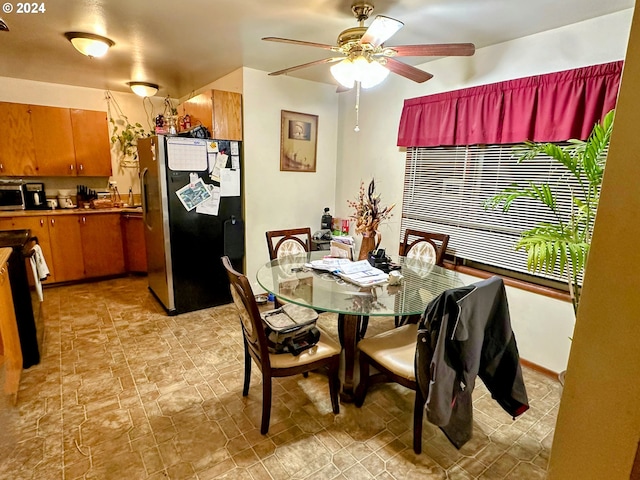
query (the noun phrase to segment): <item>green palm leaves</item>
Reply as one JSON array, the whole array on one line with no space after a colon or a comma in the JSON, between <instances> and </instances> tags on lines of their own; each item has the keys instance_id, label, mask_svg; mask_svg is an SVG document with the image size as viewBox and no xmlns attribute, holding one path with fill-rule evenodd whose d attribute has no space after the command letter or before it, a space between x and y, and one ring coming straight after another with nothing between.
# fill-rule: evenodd
<instances>
[{"instance_id":1,"label":"green palm leaves","mask_svg":"<svg viewBox=\"0 0 640 480\"><path fill-rule=\"evenodd\" d=\"M585 267L592 235L593 225L597 209L606 159L606 153L611 134L614 117L614 109L605 115L601 123L596 124L586 141L570 140L568 145L562 146L551 143L538 143L528 142L517 152L520 162L531 160L543 153L564 166L565 175L574 177L577 181L578 187L576 191L571 191L571 207L568 215L558 208L558 197L551 184L530 182L525 185L514 184L485 202L485 208L490 209L500 208L506 213L517 199L527 198L542 203L552 212L555 223L541 222L532 229L521 232L520 238L515 246L516 250L524 249L527 254L527 266L530 272L551 273L557 268L567 279L575 312L579 304L580 292L579 278Z\"/></svg>"}]
</instances>

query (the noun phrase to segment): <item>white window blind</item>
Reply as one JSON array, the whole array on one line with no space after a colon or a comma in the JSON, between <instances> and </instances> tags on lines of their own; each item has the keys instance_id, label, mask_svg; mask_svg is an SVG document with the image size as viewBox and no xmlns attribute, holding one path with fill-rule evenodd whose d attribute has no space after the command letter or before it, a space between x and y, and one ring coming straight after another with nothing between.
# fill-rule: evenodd
<instances>
[{"instance_id":1,"label":"white window blind","mask_svg":"<svg viewBox=\"0 0 640 480\"><path fill-rule=\"evenodd\" d=\"M478 145L451 147L411 147L407 149L401 232L402 239L406 228L450 234L447 253L457 258L518 272L527 273L527 256L524 250L515 251L515 245L521 232L531 228L541 221L557 223L552 213L539 203L529 199L517 199L508 212L504 213L501 209L484 210L484 202L514 183L525 185L530 181L549 183L556 194L561 214L567 219L570 213L570 192L577 189L577 181L571 176L566 176L564 168L545 155L518 164L513 145ZM558 280L564 283L565 279L558 271L551 275L536 274L536 276Z\"/></svg>"}]
</instances>

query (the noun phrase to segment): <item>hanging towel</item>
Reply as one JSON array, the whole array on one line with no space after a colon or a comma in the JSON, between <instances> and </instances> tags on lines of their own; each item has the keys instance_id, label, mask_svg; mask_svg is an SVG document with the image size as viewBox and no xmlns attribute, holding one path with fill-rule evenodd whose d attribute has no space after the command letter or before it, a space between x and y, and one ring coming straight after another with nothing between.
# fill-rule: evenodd
<instances>
[{"instance_id":1,"label":"hanging towel","mask_svg":"<svg viewBox=\"0 0 640 480\"><path fill-rule=\"evenodd\" d=\"M46 279L50 273L40 246L41 245L35 244L33 248L33 253L30 258L30 262L35 283L35 287L40 301L43 302L43 290L41 281Z\"/></svg>"}]
</instances>

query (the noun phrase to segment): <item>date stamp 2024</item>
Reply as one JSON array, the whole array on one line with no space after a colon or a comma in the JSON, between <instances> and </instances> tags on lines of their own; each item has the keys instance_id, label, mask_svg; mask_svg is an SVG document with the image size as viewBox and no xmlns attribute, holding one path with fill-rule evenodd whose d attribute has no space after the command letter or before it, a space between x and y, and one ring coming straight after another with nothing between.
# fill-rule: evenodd
<instances>
[{"instance_id":1,"label":"date stamp 2024","mask_svg":"<svg viewBox=\"0 0 640 480\"><path fill-rule=\"evenodd\" d=\"M46 7L44 2L25 2L27 3L20 2L14 3L8 2L2 3L2 12L7 14L11 13L22 14L41 14L46 12Z\"/></svg>"}]
</instances>

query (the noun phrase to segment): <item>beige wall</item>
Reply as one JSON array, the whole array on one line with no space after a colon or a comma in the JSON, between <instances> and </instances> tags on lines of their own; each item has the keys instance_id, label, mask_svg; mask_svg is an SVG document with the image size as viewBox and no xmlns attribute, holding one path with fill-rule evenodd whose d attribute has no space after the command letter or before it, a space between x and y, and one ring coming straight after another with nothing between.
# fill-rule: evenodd
<instances>
[{"instance_id":1,"label":"beige wall","mask_svg":"<svg viewBox=\"0 0 640 480\"><path fill-rule=\"evenodd\" d=\"M636 9L623 73L615 120L592 245L587 267L584 286L555 434L548 479L590 479L625 480L629 478L640 435L640 380L640 295L638 291L638 270L640 266L640 253L637 240L640 236L640 191L637 186L640 175L640 140L638 133L640 118L640 12Z\"/></svg>"},{"instance_id":2,"label":"beige wall","mask_svg":"<svg viewBox=\"0 0 640 480\"><path fill-rule=\"evenodd\" d=\"M261 71L245 68L243 78L244 150L245 221L246 229L246 272L255 290L260 290L255 281L257 269L269 259L265 235L267 230L301 227L310 227L312 232L320 229L320 222L324 207L334 210L336 175L336 148L338 129L338 102L334 86L284 76L272 77ZM285 110L318 115L317 169L315 173L280 172L280 136L281 110Z\"/></svg>"}]
</instances>

